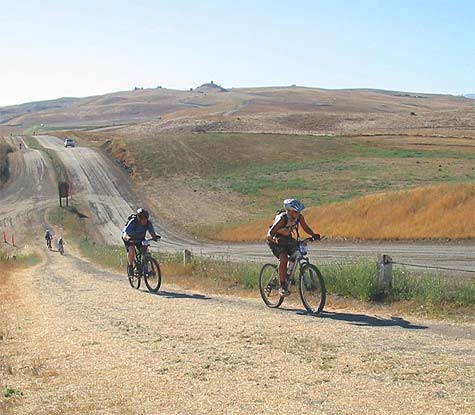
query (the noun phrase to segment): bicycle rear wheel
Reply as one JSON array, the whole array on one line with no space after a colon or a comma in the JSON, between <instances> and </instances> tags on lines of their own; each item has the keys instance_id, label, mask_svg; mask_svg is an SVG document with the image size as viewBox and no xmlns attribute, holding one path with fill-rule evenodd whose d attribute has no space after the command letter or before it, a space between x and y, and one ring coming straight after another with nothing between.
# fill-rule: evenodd
<instances>
[{"instance_id":1,"label":"bicycle rear wheel","mask_svg":"<svg viewBox=\"0 0 475 415\"><path fill-rule=\"evenodd\" d=\"M147 257L144 262L143 273L145 283L149 291L154 293L158 292L161 285L161 273L159 265L157 261L152 257Z\"/></svg>"},{"instance_id":2,"label":"bicycle rear wheel","mask_svg":"<svg viewBox=\"0 0 475 415\"><path fill-rule=\"evenodd\" d=\"M323 277L317 267L311 264L305 264L300 271L300 282L299 286L300 296L303 303L308 312L315 315L320 313L324 307L326 299L326 290Z\"/></svg>"},{"instance_id":3,"label":"bicycle rear wheel","mask_svg":"<svg viewBox=\"0 0 475 415\"><path fill-rule=\"evenodd\" d=\"M285 299L279 293L279 289L280 285L278 271L276 265L272 264L265 264L262 268L260 272L259 279L259 287L261 296L264 302L268 307L275 308L279 307Z\"/></svg>"},{"instance_id":4,"label":"bicycle rear wheel","mask_svg":"<svg viewBox=\"0 0 475 415\"><path fill-rule=\"evenodd\" d=\"M134 272L132 276L128 276L128 279L131 286L136 289L139 289L141 282L141 278L137 268L137 265L135 265L134 268Z\"/></svg>"}]
</instances>

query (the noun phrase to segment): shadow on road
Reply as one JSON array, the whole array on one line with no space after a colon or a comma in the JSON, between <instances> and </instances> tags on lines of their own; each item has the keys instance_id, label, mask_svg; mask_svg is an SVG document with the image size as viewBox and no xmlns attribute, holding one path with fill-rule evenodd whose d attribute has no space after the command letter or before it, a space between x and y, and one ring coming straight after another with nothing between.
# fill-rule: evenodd
<instances>
[{"instance_id":1,"label":"shadow on road","mask_svg":"<svg viewBox=\"0 0 475 415\"><path fill-rule=\"evenodd\" d=\"M428 329L428 326L418 325L412 323L400 317L396 317L384 318L362 314L331 312L324 311L320 314L316 316L309 313L301 309L291 307L287 308L282 307L280 310L286 312L290 312L305 316L317 318L330 319L349 322L348 324L365 327L400 327L406 329L414 329L419 330Z\"/></svg>"},{"instance_id":2,"label":"shadow on road","mask_svg":"<svg viewBox=\"0 0 475 415\"><path fill-rule=\"evenodd\" d=\"M323 311L319 318L327 318L336 320L345 321L353 325L368 327L388 327L395 326L407 329L426 329L429 327L414 324L400 317L391 317L388 319L375 316L370 316L363 314L328 312Z\"/></svg>"},{"instance_id":3,"label":"shadow on road","mask_svg":"<svg viewBox=\"0 0 475 415\"><path fill-rule=\"evenodd\" d=\"M203 300L210 300L211 298L207 296L200 294L187 293L179 292L164 291L160 291L156 293L152 293L147 290L141 290L144 292L149 294L156 295L161 297L177 299L182 299Z\"/></svg>"}]
</instances>

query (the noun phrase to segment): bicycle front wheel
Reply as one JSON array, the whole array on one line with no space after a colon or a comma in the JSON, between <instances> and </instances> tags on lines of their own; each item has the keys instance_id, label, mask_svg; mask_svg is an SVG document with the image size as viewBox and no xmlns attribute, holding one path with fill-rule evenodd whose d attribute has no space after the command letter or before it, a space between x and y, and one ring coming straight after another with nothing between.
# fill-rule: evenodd
<instances>
[{"instance_id":1,"label":"bicycle front wheel","mask_svg":"<svg viewBox=\"0 0 475 415\"><path fill-rule=\"evenodd\" d=\"M154 293L158 292L161 285L161 273L159 265L157 261L152 257L147 257L144 263L143 274L145 283L149 291Z\"/></svg>"},{"instance_id":2,"label":"bicycle front wheel","mask_svg":"<svg viewBox=\"0 0 475 415\"><path fill-rule=\"evenodd\" d=\"M259 287L261 296L264 302L268 307L275 308L279 307L282 303L284 299L279 293L279 289L280 285L278 271L277 266L273 264L265 264L262 268L260 272L259 279Z\"/></svg>"},{"instance_id":3,"label":"bicycle front wheel","mask_svg":"<svg viewBox=\"0 0 475 415\"><path fill-rule=\"evenodd\" d=\"M320 313L324 307L326 299L326 290L323 277L317 267L311 264L305 264L300 271L300 281L299 286L300 296L303 303L308 312L315 315Z\"/></svg>"},{"instance_id":4,"label":"bicycle front wheel","mask_svg":"<svg viewBox=\"0 0 475 415\"><path fill-rule=\"evenodd\" d=\"M128 276L129 283L131 286L132 287L136 289L139 289L141 282L141 278L136 266L134 266L134 272L132 276Z\"/></svg>"}]
</instances>

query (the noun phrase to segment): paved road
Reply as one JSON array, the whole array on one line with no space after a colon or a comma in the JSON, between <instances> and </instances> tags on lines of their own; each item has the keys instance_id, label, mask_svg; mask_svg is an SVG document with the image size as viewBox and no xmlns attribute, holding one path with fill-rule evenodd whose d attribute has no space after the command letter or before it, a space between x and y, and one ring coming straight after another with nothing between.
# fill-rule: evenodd
<instances>
[{"instance_id":1,"label":"paved road","mask_svg":"<svg viewBox=\"0 0 475 415\"><path fill-rule=\"evenodd\" d=\"M45 147L55 151L67 169L76 193L75 197L87 202L93 215L92 219L105 239L112 244L120 243L120 234L128 215L141 205L126 174L105 156L90 148L64 148L61 140L55 137L44 135L36 138ZM389 242L373 243L329 242L325 241L311 247L311 258L319 262L333 262L337 260L366 256L375 257L380 253L390 254L395 262L471 270L475 272L475 246L473 242L454 243L432 242ZM183 234L158 220L157 227L164 239L159 244L160 249L166 251L175 251L189 248L196 254L210 255L228 258L232 260L271 260L272 256L265 244L222 244L203 242ZM25 192L36 198L37 190L33 187L28 187ZM27 169L26 174L37 180L35 169Z\"/></svg>"}]
</instances>

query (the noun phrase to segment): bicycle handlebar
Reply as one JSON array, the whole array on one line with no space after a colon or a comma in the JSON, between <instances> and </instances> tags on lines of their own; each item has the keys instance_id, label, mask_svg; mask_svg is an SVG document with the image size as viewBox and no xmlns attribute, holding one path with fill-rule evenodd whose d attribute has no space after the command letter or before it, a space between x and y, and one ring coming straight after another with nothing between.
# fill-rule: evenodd
<instances>
[{"instance_id":1,"label":"bicycle handlebar","mask_svg":"<svg viewBox=\"0 0 475 415\"><path fill-rule=\"evenodd\" d=\"M127 241L133 243L151 242L156 242L162 238L160 237L156 239L151 238L151 239L138 240L132 239L132 238Z\"/></svg>"},{"instance_id":2,"label":"bicycle handlebar","mask_svg":"<svg viewBox=\"0 0 475 415\"><path fill-rule=\"evenodd\" d=\"M302 240L294 240L282 243L278 243L278 245L294 245L305 244L309 242L316 242L321 241L327 237L324 236L322 237L319 238L321 239L315 240L311 237L306 238Z\"/></svg>"},{"instance_id":3,"label":"bicycle handlebar","mask_svg":"<svg viewBox=\"0 0 475 415\"><path fill-rule=\"evenodd\" d=\"M326 239L326 236L322 236L318 239L315 239L314 241L313 237L309 237L297 242L301 243L312 242L318 242L323 240Z\"/></svg>"}]
</instances>

